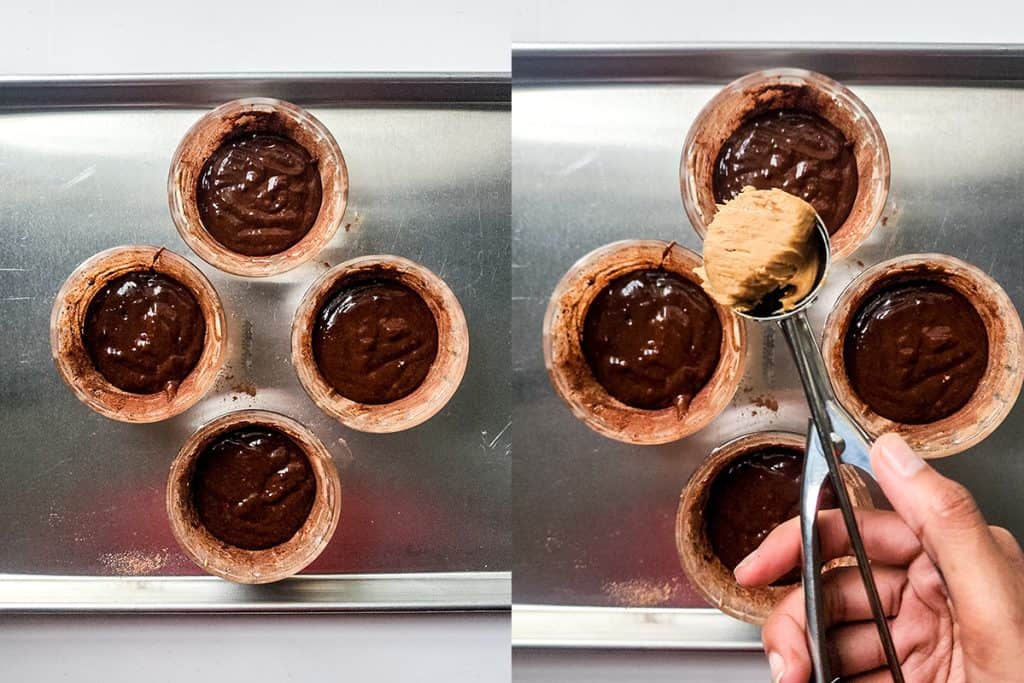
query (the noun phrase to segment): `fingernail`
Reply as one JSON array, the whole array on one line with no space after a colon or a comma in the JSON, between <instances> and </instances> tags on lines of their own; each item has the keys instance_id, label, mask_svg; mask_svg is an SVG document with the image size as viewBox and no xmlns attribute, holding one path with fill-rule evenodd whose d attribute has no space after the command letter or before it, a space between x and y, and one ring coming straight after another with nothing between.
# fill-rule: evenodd
<instances>
[{"instance_id":1,"label":"fingernail","mask_svg":"<svg viewBox=\"0 0 1024 683\"><path fill-rule=\"evenodd\" d=\"M785 672L785 662L782 656L776 652L771 652L768 656L768 663L771 671L772 683L780 683Z\"/></svg>"},{"instance_id":2,"label":"fingernail","mask_svg":"<svg viewBox=\"0 0 1024 683\"><path fill-rule=\"evenodd\" d=\"M911 477L924 468L925 463L901 437L895 434L884 434L876 443L885 461L896 473L905 478Z\"/></svg>"},{"instance_id":3,"label":"fingernail","mask_svg":"<svg viewBox=\"0 0 1024 683\"><path fill-rule=\"evenodd\" d=\"M752 563L756 557L758 553L758 549L756 549L742 559L735 567L733 571L734 576L748 565Z\"/></svg>"}]
</instances>

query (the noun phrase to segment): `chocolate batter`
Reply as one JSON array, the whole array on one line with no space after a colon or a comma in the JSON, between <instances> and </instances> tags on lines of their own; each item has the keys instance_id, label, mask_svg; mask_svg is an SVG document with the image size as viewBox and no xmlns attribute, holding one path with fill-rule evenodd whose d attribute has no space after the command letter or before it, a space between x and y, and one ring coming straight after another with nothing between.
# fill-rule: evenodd
<instances>
[{"instance_id":1,"label":"chocolate batter","mask_svg":"<svg viewBox=\"0 0 1024 683\"><path fill-rule=\"evenodd\" d=\"M316 496L316 479L306 455L290 438L275 429L259 426L248 426L221 436L205 449L197 460L192 480L193 503L199 519L211 534L226 543L247 550L260 550L273 547L290 540L306 521Z\"/></svg>"},{"instance_id":2,"label":"chocolate batter","mask_svg":"<svg viewBox=\"0 0 1024 683\"><path fill-rule=\"evenodd\" d=\"M317 316L312 342L315 359L323 378L341 395L356 402L368 404L389 404L412 393L425 379L437 355L438 331L434 315L421 296L408 287L394 280L382 279L365 279L341 283L341 288L330 297Z\"/></svg>"},{"instance_id":3,"label":"chocolate batter","mask_svg":"<svg viewBox=\"0 0 1024 683\"><path fill-rule=\"evenodd\" d=\"M831 235L840 228L852 209L858 191L858 171L852 145L838 128L817 115L797 110L776 110L757 115L747 120L725 141L716 160L713 187L716 202L722 203L734 197L746 186L764 189L779 188L803 199L813 205Z\"/></svg>"},{"instance_id":4,"label":"chocolate batter","mask_svg":"<svg viewBox=\"0 0 1024 683\"><path fill-rule=\"evenodd\" d=\"M750 553L754 551L773 529L784 521L800 515L800 491L804 454L802 450L784 447L768 447L739 458L716 476L712 483L705 511L707 537L713 551L723 565L732 570ZM826 481L821 493L819 509L836 507L835 492L830 482ZM794 569L772 585L782 585L797 582L800 577L800 569Z\"/></svg>"},{"instance_id":5,"label":"chocolate batter","mask_svg":"<svg viewBox=\"0 0 1024 683\"><path fill-rule=\"evenodd\" d=\"M584 355L598 382L615 398L630 406L647 409L661 409L675 404L684 409L712 376L718 364L722 335L721 324L711 299L695 284L674 273L658 269L637 271L618 278L601 291L590 305L584 323L581 344Z\"/></svg>"},{"instance_id":6,"label":"chocolate batter","mask_svg":"<svg viewBox=\"0 0 1024 683\"><path fill-rule=\"evenodd\" d=\"M988 364L988 339L984 323L974 306L958 291L935 281L921 280L899 283L869 296L854 316L844 341L844 360L848 377L855 392L877 414L900 423L919 424L933 422L953 414L967 403L979 384Z\"/></svg>"},{"instance_id":7,"label":"chocolate batter","mask_svg":"<svg viewBox=\"0 0 1024 683\"><path fill-rule=\"evenodd\" d=\"M322 189L317 163L304 148L287 138L273 134L249 133L230 139L217 149L204 166L197 187L196 202L203 226L216 240L232 251L251 256L264 256L282 252L297 243L309 232L316 220L321 207Z\"/></svg>"},{"instance_id":8,"label":"chocolate batter","mask_svg":"<svg viewBox=\"0 0 1024 683\"><path fill-rule=\"evenodd\" d=\"M139 271L124 275L109 282L94 296L87 310L82 332L84 346L95 367L106 380L123 391L140 394L150 394L169 389L173 390L195 367L204 349L205 321L200 305L191 290L173 278L154 271Z\"/></svg>"}]
</instances>

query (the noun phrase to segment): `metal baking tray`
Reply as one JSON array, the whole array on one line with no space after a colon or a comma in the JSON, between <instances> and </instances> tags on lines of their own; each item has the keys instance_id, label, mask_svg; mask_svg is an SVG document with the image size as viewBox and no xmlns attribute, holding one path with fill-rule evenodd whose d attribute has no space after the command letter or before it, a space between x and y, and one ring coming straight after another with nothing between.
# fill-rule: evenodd
<instances>
[{"instance_id":1,"label":"metal baking tray","mask_svg":"<svg viewBox=\"0 0 1024 683\"><path fill-rule=\"evenodd\" d=\"M699 462L717 445L739 434L768 428L804 431L808 414L795 370L779 332L749 324L748 372L731 406L709 427L690 438L660 447L629 446L599 436L574 418L553 391L543 366L541 322L555 283L580 256L601 245L628 237L673 240L699 252L699 241L682 210L678 174L683 138L699 110L727 81L759 69L784 66L820 71L848 84L875 114L887 139L892 162L891 189L884 216L867 243L832 270L828 287L810 315L818 330L840 290L865 267L897 254L935 250L958 256L986 270L1000 282L1020 309L1024 302L1024 194L1024 47L924 46L617 46L523 45L513 50L513 109L512 340L515 402L512 437L515 448L513 642L516 646L759 649L759 631L708 608L689 585L677 559L672 528L680 491ZM1024 410L1020 401L1004 424L982 444L965 453L934 463L942 472L963 482L976 494L988 519L1024 538L1024 509L1019 498L1024 476L1019 444L1024 440Z\"/></svg>"},{"instance_id":2,"label":"metal baking tray","mask_svg":"<svg viewBox=\"0 0 1024 683\"><path fill-rule=\"evenodd\" d=\"M508 372L510 78L503 74L286 75L11 78L0 80L0 403L0 611L505 609L509 606L511 551L509 499L511 388ZM281 276L248 280L219 272L196 257L178 236L168 210L166 183L171 156L185 131L206 109L239 96L279 97L307 107L333 131L347 160L352 185L343 228L316 260ZM135 243L163 245L185 256L206 273L220 293L228 315L229 356L217 386L201 403L177 418L153 425L128 425L104 419L79 403L61 382L50 358L48 331L51 304L61 282L82 260L110 246ZM290 364L289 331L293 313L303 292L325 268L358 255L390 252L418 261L444 278L463 304L471 334L470 362L462 385L445 409L419 428L392 435L357 434L324 415L304 393ZM218 414L249 407L277 410L304 422L334 451L344 490L341 521L334 539L315 563L300 577L269 586L238 586L204 575L177 549L164 513L164 486L170 462L191 431ZM352 456L341 458L340 440L346 441Z\"/></svg>"}]
</instances>

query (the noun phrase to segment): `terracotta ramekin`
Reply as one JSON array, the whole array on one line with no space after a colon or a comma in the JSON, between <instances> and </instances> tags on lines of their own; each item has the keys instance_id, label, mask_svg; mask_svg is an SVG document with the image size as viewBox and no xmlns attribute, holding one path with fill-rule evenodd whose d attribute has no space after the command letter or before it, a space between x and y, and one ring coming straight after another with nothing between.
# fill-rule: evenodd
<instances>
[{"instance_id":1,"label":"terracotta ramekin","mask_svg":"<svg viewBox=\"0 0 1024 683\"><path fill-rule=\"evenodd\" d=\"M245 410L225 414L204 425L189 438L171 464L166 493L166 508L174 537L187 555L206 572L237 583L254 584L274 582L295 574L313 562L329 542L337 526L340 514L341 492L339 477L331 456L320 440L308 429L294 420L278 413L259 410ZM306 521L291 539L279 545L261 550L247 550L228 544L212 535L199 520L193 504L192 482L196 461L210 443L222 435L246 426L262 426L282 432L301 448L309 461L316 480L316 496Z\"/></svg>"},{"instance_id":2,"label":"terracotta ramekin","mask_svg":"<svg viewBox=\"0 0 1024 683\"><path fill-rule=\"evenodd\" d=\"M859 176L857 196L850 213L842 225L832 229L831 243L833 258L842 258L852 253L870 234L880 219L888 195L890 166L887 144L878 123L866 105L843 85L821 74L799 69L771 69L750 74L728 84L703 108L691 126L684 142L680 170L680 181L684 207L691 224L698 234L703 237L717 210L713 190L714 166L723 143L750 117L778 109L798 109L821 116L841 131L853 145Z\"/></svg>"},{"instance_id":3,"label":"terracotta ramekin","mask_svg":"<svg viewBox=\"0 0 1024 683\"><path fill-rule=\"evenodd\" d=\"M259 277L277 274L290 270L314 257L334 236L345 214L348 192L348 173L342 152L329 130L307 111L293 104L270 98L247 98L228 102L207 113L192 126L181 141L173 157L168 178L168 194L171 215L179 233L192 250L205 261L222 270L237 275ZM322 184L322 202L316 222L301 240L282 252L264 256L251 256L234 252L213 238L203 226L196 203L197 184L206 161L225 141L240 133L269 132L287 137L305 149L317 163Z\"/></svg>"},{"instance_id":4,"label":"terracotta ramekin","mask_svg":"<svg viewBox=\"0 0 1024 683\"><path fill-rule=\"evenodd\" d=\"M326 272L309 288L300 303L294 318L291 337L292 363L305 390L322 410L350 428L365 432L384 433L402 431L423 423L441 410L454 394L462 380L468 362L469 344L468 328L462 308L454 294L443 280L425 267L405 258L389 255L374 255L356 258L337 265ZM312 340L317 315L330 298L347 279L366 276L393 280L410 288L422 298L434 316L438 333L438 351L433 364L420 386L403 398L386 404L368 404L356 402L341 395L325 380L317 365L313 351Z\"/></svg>"},{"instance_id":5,"label":"terracotta ramekin","mask_svg":"<svg viewBox=\"0 0 1024 683\"><path fill-rule=\"evenodd\" d=\"M1013 303L1000 285L977 267L950 256L939 254L911 254L880 263L864 271L843 291L826 321L822 343L822 352L837 398L873 437L888 432L898 432L924 458L939 458L959 453L980 442L995 430L1009 413L1020 394L1024 372L1024 334L1020 318ZM973 395L961 409L945 418L927 424L903 424L878 415L856 394L845 371L844 344L850 324L863 303L881 289L900 281L933 280L959 292L972 303L984 323L989 343L989 355L987 367Z\"/></svg>"},{"instance_id":6,"label":"terracotta ramekin","mask_svg":"<svg viewBox=\"0 0 1024 683\"><path fill-rule=\"evenodd\" d=\"M613 397L594 377L581 348L581 335L588 308L598 294L614 279L637 270L664 268L700 286L701 278L693 271L703 263L697 254L674 243L652 240L626 240L600 247L581 258L560 280L551 297L543 322L543 351L548 374L556 391L578 419L600 434L627 443L651 445L671 442L692 434L705 426L727 406L737 389L743 374L746 354L746 332L743 321L730 310L714 303L722 329L722 341L718 366L708 382L682 414L673 406L661 409L645 409L629 406Z\"/></svg>"},{"instance_id":7,"label":"terracotta ramekin","mask_svg":"<svg viewBox=\"0 0 1024 683\"><path fill-rule=\"evenodd\" d=\"M224 362L226 351L226 328L224 311L217 292L207 278L186 259L164 248L149 246L120 246L98 253L81 264L66 280L57 294L51 313L50 333L51 353L60 376L82 402L101 415L124 422L145 423L161 421L181 413L196 403L211 389ZM152 270L164 274L183 284L194 294L203 314L206 328L203 351L193 370L174 390L148 394L131 393L114 386L95 367L82 340L82 332L89 306L94 296L109 282L131 272Z\"/></svg>"},{"instance_id":8,"label":"terracotta ramekin","mask_svg":"<svg viewBox=\"0 0 1024 683\"><path fill-rule=\"evenodd\" d=\"M736 582L732 572L715 555L707 538L705 511L711 487L716 477L732 463L748 455L766 448L779 447L805 452L805 435L790 432L766 431L752 433L732 440L716 448L693 474L682 492L677 513L675 531L677 549L682 566L692 585L712 606L733 617L751 624L761 625L781 598L797 584L751 588L741 586ZM873 507L870 494L863 481L854 469L843 464L841 470L852 504L859 507ZM825 569L852 564L853 558L839 558L827 564Z\"/></svg>"}]
</instances>

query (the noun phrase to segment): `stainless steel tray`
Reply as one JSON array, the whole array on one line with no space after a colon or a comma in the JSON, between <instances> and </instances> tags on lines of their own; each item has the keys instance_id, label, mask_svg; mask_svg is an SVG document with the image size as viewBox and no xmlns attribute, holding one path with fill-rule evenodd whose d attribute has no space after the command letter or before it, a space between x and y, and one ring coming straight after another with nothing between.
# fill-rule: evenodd
<instances>
[{"instance_id":1,"label":"stainless steel tray","mask_svg":"<svg viewBox=\"0 0 1024 683\"><path fill-rule=\"evenodd\" d=\"M708 428L688 439L660 447L633 447L600 437L573 418L547 381L541 350L541 321L556 280L582 255L605 243L626 238L660 238L699 250L699 242L683 212L678 181L681 145L695 114L725 82L750 71L777 66L802 67L824 72L849 84L874 112L887 138L892 161L891 199L881 223L864 246L833 270L827 290L811 315L819 329L838 292L863 268L897 254L932 250L952 254L976 264L999 280L1019 308L1024 304L1024 194L1024 48L926 46L526 46L513 50L513 191L512 338L515 404L512 437L515 448L513 642L518 646L758 648L758 631L708 608L688 584L675 554L673 524L679 493L695 467L715 445L739 434L767 428L803 431L808 412L782 338L772 330L750 325L748 372L732 405ZM1019 402L1001 429L972 451L935 463L939 469L974 490L988 519L1024 537L1024 508L1018 499L1024 476L1019 444L1024 440L1024 410Z\"/></svg>"},{"instance_id":2,"label":"stainless steel tray","mask_svg":"<svg viewBox=\"0 0 1024 683\"><path fill-rule=\"evenodd\" d=\"M0 610L190 610L501 609L509 605L511 550L509 511L511 389L508 377L509 221L509 78L501 75L370 75L185 76L6 79L0 81L0 444ZM166 179L172 153L185 131L206 109L238 96L276 96L306 106L333 131L347 159L352 187L343 229L317 260L282 276L248 280L223 274L196 258L177 235L167 209ZM196 407L168 422L142 426L115 423L91 412L61 383L50 359L48 328L51 303L60 283L82 260L107 247L133 243L164 245L193 260L212 280L228 309L230 357L216 389ZM472 338L469 366L459 391L441 413L417 429L390 436L354 433L321 413L302 390L290 365L288 332L294 309L307 286L331 264L372 253L395 253L420 262L446 279L464 307ZM198 425L223 412L250 407L276 409L308 424L329 447L345 439L353 455L337 461L344 489L341 522L332 543L303 576L271 586L243 587L206 577L178 550L165 519L163 494L169 464L183 441Z\"/></svg>"}]
</instances>

